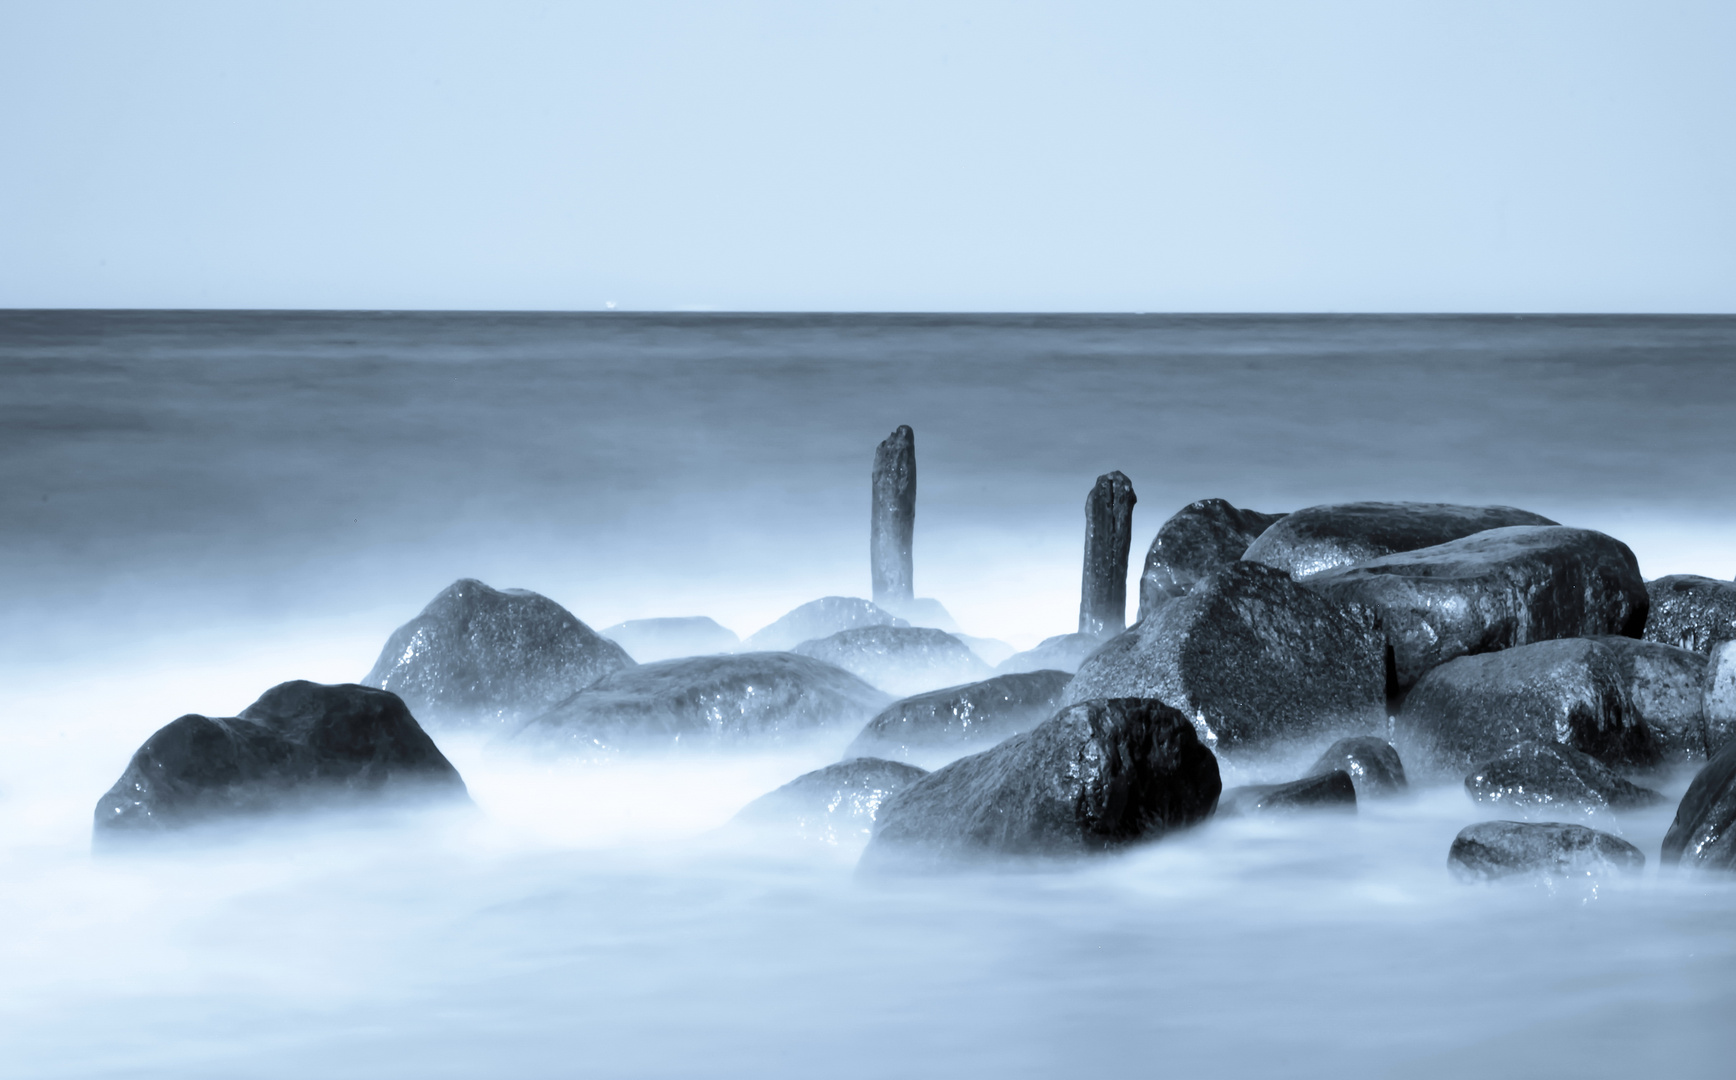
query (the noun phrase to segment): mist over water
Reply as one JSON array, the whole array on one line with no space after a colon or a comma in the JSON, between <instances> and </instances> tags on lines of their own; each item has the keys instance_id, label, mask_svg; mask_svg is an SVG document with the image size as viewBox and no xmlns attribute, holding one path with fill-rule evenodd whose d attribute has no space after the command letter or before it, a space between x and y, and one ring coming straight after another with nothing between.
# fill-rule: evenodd
<instances>
[{"instance_id":1,"label":"mist over water","mask_svg":"<svg viewBox=\"0 0 1736 1080\"><path fill-rule=\"evenodd\" d=\"M1690 772L1657 777L1666 805L1600 823L1646 851L1647 874L1586 891L1460 886L1444 869L1452 835L1489 812L1452 785L1341 815L1223 822L1081 867L886 882L854 877L854 849L802 846L722 828L745 802L839 756L854 730L771 751L552 760L488 745L486 733L433 732L468 784L477 808L268 822L118 859L89 857L91 810L145 736L183 712L232 716L277 681L359 679L391 632L456 577L545 592L597 629L627 618L708 614L744 637L807 599L867 593L868 472L875 444L900 422L917 430L916 593L943 601L966 633L1027 645L1075 628L1084 496L1097 474L1120 468L1136 487L1134 572L1157 525L1186 502L1213 495L1269 512L1334 500L1382 498L1507 503L1623 538L1647 575L1736 575L1736 319L639 316L0 312L0 965L0 1074L24 1076L795 1076L1153 1074L1726 1076L1736 1047L1736 886L1658 874L1657 848ZM1292 777L1297 761L1225 761L1225 784Z\"/></svg>"}]
</instances>

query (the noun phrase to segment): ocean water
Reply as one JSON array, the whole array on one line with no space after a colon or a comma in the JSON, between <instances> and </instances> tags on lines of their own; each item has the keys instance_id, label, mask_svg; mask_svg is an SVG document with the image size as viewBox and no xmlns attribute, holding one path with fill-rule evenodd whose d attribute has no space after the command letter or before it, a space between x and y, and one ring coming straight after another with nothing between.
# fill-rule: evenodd
<instances>
[{"instance_id":1,"label":"ocean water","mask_svg":"<svg viewBox=\"0 0 1736 1080\"><path fill-rule=\"evenodd\" d=\"M1208 495L1269 511L1352 497L1506 502L1624 538L1647 573L1736 574L1736 323L1719 318L951 317L0 312L0 1032L0 1074L8 1076L1053 1076L1110 1068L1142 1075L1729 1076L1736 1047L1736 884L1658 874L1657 847L1689 773L1657 777L1671 804L1606 822L1648 853L1647 874L1596 888L1463 887L1445 872L1451 836L1486 813L1451 786L1329 817L1220 823L1079 868L884 882L856 878L853 850L775 844L719 828L751 798L836 757L852 735L761 753L557 762L486 749L479 736L435 733L472 788L476 810L299 820L111 860L89 856L90 811L143 738L183 711L231 715L276 681L357 679L393 629L457 576L544 591L596 627L635 617L709 614L744 636L814 596L867 593L867 476L875 444L900 422L918 433L917 593L942 600L966 632L1028 646L1076 623L1084 498L1096 474L1120 468L1139 492L1134 563L1165 516ZM1229 762L1226 782L1283 777L1295 762Z\"/></svg>"}]
</instances>

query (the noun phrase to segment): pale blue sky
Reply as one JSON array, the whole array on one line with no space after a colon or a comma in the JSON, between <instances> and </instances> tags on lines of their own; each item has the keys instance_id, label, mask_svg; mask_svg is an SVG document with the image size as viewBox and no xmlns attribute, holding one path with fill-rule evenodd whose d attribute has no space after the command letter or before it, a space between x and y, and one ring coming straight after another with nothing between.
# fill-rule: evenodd
<instances>
[{"instance_id":1,"label":"pale blue sky","mask_svg":"<svg viewBox=\"0 0 1736 1080\"><path fill-rule=\"evenodd\" d=\"M0 306L527 308L938 310L1736 311L1736 3L1398 3L615 3L0 3Z\"/></svg>"}]
</instances>

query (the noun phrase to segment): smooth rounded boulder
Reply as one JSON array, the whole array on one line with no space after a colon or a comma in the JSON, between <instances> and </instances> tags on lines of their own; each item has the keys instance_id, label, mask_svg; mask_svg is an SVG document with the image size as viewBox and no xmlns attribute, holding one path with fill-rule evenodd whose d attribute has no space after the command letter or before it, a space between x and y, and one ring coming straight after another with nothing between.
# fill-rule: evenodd
<instances>
[{"instance_id":1,"label":"smooth rounded boulder","mask_svg":"<svg viewBox=\"0 0 1736 1080\"><path fill-rule=\"evenodd\" d=\"M994 672L965 644L942 630L920 627L868 626L844 631L796 645L791 652L823 661L849 671L888 694L903 696L984 679Z\"/></svg>"},{"instance_id":2,"label":"smooth rounded boulder","mask_svg":"<svg viewBox=\"0 0 1736 1080\"><path fill-rule=\"evenodd\" d=\"M890 797L928 773L910 764L868 757L854 757L805 774L748 804L732 820L732 825L802 841L817 842L833 846L865 844L869 838L880 806Z\"/></svg>"},{"instance_id":3,"label":"smooth rounded boulder","mask_svg":"<svg viewBox=\"0 0 1736 1080\"><path fill-rule=\"evenodd\" d=\"M1222 788L1216 758L1199 740L1188 718L1150 698L1084 701L1065 709L1046 722L987 751L958 760L918 780L883 804L861 866L864 871L929 869L991 860L1072 857L1113 850L1200 822L1213 813Z\"/></svg>"},{"instance_id":4,"label":"smooth rounded boulder","mask_svg":"<svg viewBox=\"0 0 1736 1080\"><path fill-rule=\"evenodd\" d=\"M1398 689L1413 687L1428 671L1460 656L1488 653L1544 640L1605 635L1640 637L1649 603L1636 559L1625 544L1596 531L1556 526L1517 526L1490 530L1444 544L1378 558L1310 576L1304 584L1339 605L1359 605L1373 612L1392 651L1393 678Z\"/></svg>"},{"instance_id":5,"label":"smooth rounded boulder","mask_svg":"<svg viewBox=\"0 0 1736 1080\"><path fill-rule=\"evenodd\" d=\"M1604 809L1623 810L1647 808L1664 800L1662 794L1630 782L1587 754L1561 743L1528 740L1475 767L1463 782L1468 794L1476 801L1525 809L1566 809L1589 813Z\"/></svg>"},{"instance_id":6,"label":"smooth rounded boulder","mask_svg":"<svg viewBox=\"0 0 1736 1080\"><path fill-rule=\"evenodd\" d=\"M396 694L355 684L329 685L294 680L272 688L236 717L182 716L154 733L136 752L118 781L96 804L93 836L99 845L131 836L154 834L202 822L279 811L412 799L469 800L463 780Z\"/></svg>"},{"instance_id":7,"label":"smooth rounded boulder","mask_svg":"<svg viewBox=\"0 0 1736 1080\"><path fill-rule=\"evenodd\" d=\"M1064 703L1102 697L1149 697L1159 699L1192 719L1206 745L1220 753L1287 746L1345 733L1371 731L1383 720L1386 684L1382 638L1365 622L1292 580L1285 572L1257 563L1237 562L1201 579L1189 594L1162 605L1152 617L1107 644L1082 666L1064 693Z\"/></svg>"},{"instance_id":8,"label":"smooth rounded boulder","mask_svg":"<svg viewBox=\"0 0 1736 1080\"><path fill-rule=\"evenodd\" d=\"M1731 743L1713 756L1694 778L1682 800L1662 844L1661 861L1665 865L1695 869L1736 870L1736 839L1731 838L1736 829L1736 743Z\"/></svg>"},{"instance_id":9,"label":"smooth rounded boulder","mask_svg":"<svg viewBox=\"0 0 1736 1080\"><path fill-rule=\"evenodd\" d=\"M845 757L876 757L934 765L985 748L1031 728L1052 716L1060 707L1060 695L1072 676L1058 670L1005 675L900 699L872 718L846 751Z\"/></svg>"},{"instance_id":10,"label":"smooth rounded boulder","mask_svg":"<svg viewBox=\"0 0 1736 1080\"><path fill-rule=\"evenodd\" d=\"M1351 502L1310 507L1285 515L1248 545L1241 557L1285 570L1298 579L1398 553L1436 546L1492 529L1514 526L1552 526L1558 524L1548 518L1511 507L1408 502Z\"/></svg>"},{"instance_id":11,"label":"smooth rounded boulder","mask_svg":"<svg viewBox=\"0 0 1736 1080\"><path fill-rule=\"evenodd\" d=\"M1703 694L1707 668L1707 657L1692 651L1661 643L1618 636L1603 636L1591 639L1614 656L1628 713L1649 729L1661 763L1704 761L1708 755L1708 739Z\"/></svg>"},{"instance_id":12,"label":"smooth rounded boulder","mask_svg":"<svg viewBox=\"0 0 1736 1080\"><path fill-rule=\"evenodd\" d=\"M737 635L707 616L635 619L619 623L600 631L601 635L621 646L638 664L690 656L709 655L732 651L740 644Z\"/></svg>"},{"instance_id":13,"label":"smooth rounded boulder","mask_svg":"<svg viewBox=\"0 0 1736 1080\"><path fill-rule=\"evenodd\" d=\"M1373 736L1353 736L1338 740L1322 753L1305 775L1312 777L1342 770L1351 778L1358 800L1399 795L1408 789L1408 782L1400 756L1394 747L1384 740Z\"/></svg>"},{"instance_id":14,"label":"smooth rounded boulder","mask_svg":"<svg viewBox=\"0 0 1736 1080\"><path fill-rule=\"evenodd\" d=\"M1032 649L1016 653L1000 662L995 669L1000 674L1022 673L1043 670L1057 670L1072 674L1094 653L1102 647L1107 639L1097 634L1070 633L1044 639Z\"/></svg>"},{"instance_id":15,"label":"smooth rounded boulder","mask_svg":"<svg viewBox=\"0 0 1736 1080\"><path fill-rule=\"evenodd\" d=\"M1487 881L1518 877L1540 877L1554 879L1596 879L1642 872L1646 858L1636 847L1618 837L1577 824L1553 822L1488 821L1468 826L1457 835L1448 854L1449 869L1463 881Z\"/></svg>"},{"instance_id":16,"label":"smooth rounded boulder","mask_svg":"<svg viewBox=\"0 0 1736 1080\"><path fill-rule=\"evenodd\" d=\"M1715 755L1725 747L1736 741L1736 641L1720 643L1713 648L1703 675L1702 688L1702 712L1705 723L1708 756Z\"/></svg>"},{"instance_id":17,"label":"smooth rounded boulder","mask_svg":"<svg viewBox=\"0 0 1736 1080\"><path fill-rule=\"evenodd\" d=\"M1723 641L1736 640L1736 583L1695 575L1671 575L1645 583L1651 605L1644 629L1645 639L1709 655L1714 646Z\"/></svg>"},{"instance_id":18,"label":"smooth rounded boulder","mask_svg":"<svg viewBox=\"0 0 1736 1080\"><path fill-rule=\"evenodd\" d=\"M1357 795L1350 773L1341 769L1334 770L1281 784L1246 785L1224 791L1220 799L1218 817L1232 817L1306 810L1330 810L1355 812Z\"/></svg>"},{"instance_id":19,"label":"smooth rounded boulder","mask_svg":"<svg viewBox=\"0 0 1736 1080\"><path fill-rule=\"evenodd\" d=\"M826 637L844 630L870 626L886 626L907 627L911 623L865 599L852 597L829 596L801 605L750 636L741 645L748 651L787 651L803 642Z\"/></svg>"},{"instance_id":20,"label":"smooth rounded boulder","mask_svg":"<svg viewBox=\"0 0 1736 1080\"><path fill-rule=\"evenodd\" d=\"M619 645L601 636L553 600L523 589L496 590L475 579L461 579L441 592L416 617L393 633L362 684L397 693L422 721L436 725L496 723L536 714L609 673L633 666L634 661Z\"/></svg>"},{"instance_id":21,"label":"smooth rounded boulder","mask_svg":"<svg viewBox=\"0 0 1736 1080\"><path fill-rule=\"evenodd\" d=\"M1255 540L1284 515L1237 508L1225 500L1216 498L1193 502L1166 520L1149 546L1140 580L1137 619L1142 621L1169 600L1186 594L1196 581L1237 560Z\"/></svg>"}]
</instances>

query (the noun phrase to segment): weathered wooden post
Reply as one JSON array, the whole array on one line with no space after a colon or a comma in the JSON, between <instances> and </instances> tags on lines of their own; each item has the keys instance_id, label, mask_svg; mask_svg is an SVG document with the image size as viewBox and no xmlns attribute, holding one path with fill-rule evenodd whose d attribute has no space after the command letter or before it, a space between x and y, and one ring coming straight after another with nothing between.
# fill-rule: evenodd
<instances>
[{"instance_id":1,"label":"weathered wooden post","mask_svg":"<svg viewBox=\"0 0 1736 1080\"><path fill-rule=\"evenodd\" d=\"M912 548L916 491L916 469L913 429L906 425L897 428L876 450L872 478L871 555L872 597L875 604L901 606L914 600Z\"/></svg>"},{"instance_id":2,"label":"weathered wooden post","mask_svg":"<svg viewBox=\"0 0 1736 1080\"><path fill-rule=\"evenodd\" d=\"M1121 632L1125 627L1127 569L1131 540L1132 511L1137 499L1129 479L1118 470L1098 477L1086 501L1086 527L1079 633L1103 636Z\"/></svg>"}]
</instances>

